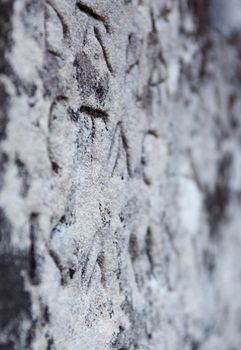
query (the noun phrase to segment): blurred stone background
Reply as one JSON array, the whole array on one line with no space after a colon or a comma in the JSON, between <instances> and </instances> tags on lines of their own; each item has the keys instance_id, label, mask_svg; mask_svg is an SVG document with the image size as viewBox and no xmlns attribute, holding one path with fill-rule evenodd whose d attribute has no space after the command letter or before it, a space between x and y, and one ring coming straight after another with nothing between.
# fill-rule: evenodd
<instances>
[{"instance_id":1,"label":"blurred stone background","mask_svg":"<svg viewBox=\"0 0 241 350\"><path fill-rule=\"evenodd\" d=\"M240 117L241 103L240 30L241 2L237 0L49 0L45 1L15 0L0 0L0 277L0 349L93 350L111 349L128 350L239 350L241 346L241 214L241 134Z\"/></svg>"}]
</instances>

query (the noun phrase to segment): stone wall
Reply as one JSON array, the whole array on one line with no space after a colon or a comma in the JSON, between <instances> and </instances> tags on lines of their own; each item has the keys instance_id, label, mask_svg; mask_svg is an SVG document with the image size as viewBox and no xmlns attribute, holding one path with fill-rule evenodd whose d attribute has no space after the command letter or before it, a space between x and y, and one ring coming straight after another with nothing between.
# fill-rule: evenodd
<instances>
[{"instance_id":1,"label":"stone wall","mask_svg":"<svg viewBox=\"0 0 241 350\"><path fill-rule=\"evenodd\" d=\"M207 1L163 0L0 0L0 134L1 138L0 217L0 349L95 350L113 349L126 350L239 350L241 346L241 234L240 201L241 197L240 100L239 34L223 34L217 29L212 29L211 12Z\"/></svg>"}]
</instances>

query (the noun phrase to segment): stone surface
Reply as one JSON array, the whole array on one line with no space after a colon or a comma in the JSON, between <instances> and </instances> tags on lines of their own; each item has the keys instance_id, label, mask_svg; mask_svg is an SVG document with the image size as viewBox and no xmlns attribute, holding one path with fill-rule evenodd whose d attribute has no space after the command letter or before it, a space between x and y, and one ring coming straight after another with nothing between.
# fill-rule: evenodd
<instances>
[{"instance_id":1,"label":"stone surface","mask_svg":"<svg viewBox=\"0 0 241 350\"><path fill-rule=\"evenodd\" d=\"M237 350L241 348L241 234L240 198L241 190L239 34L232 31L225 35L211 28L212 15L207 1L147 0L51 0L44 1L0 0L0 131L1 143L0 166L0 276L0 349L97 350L105 349L176 350Z\"/></svg>"}]
</instances>

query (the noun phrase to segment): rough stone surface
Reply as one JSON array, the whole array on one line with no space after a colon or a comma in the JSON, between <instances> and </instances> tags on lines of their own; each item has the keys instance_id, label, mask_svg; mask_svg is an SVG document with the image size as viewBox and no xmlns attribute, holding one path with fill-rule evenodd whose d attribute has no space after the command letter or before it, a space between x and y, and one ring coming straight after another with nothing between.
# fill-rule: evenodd
<instances>
[{"instance_id":1,"label":"rough stone surface","mask_svg":"<svg viewBox=\"0 0 241 350\"><path fill-rule=\"evenodd\" d=\"M205 20L211 17L207 1L167 0L0 0L0 133L1 141L0 164L0 328L0 349L73 350L135 349L146 350L241 350L241 220L240 209L241 187L240 116L240 36L235 30L226 35L211 29Z\"/></svg>"}]
</instances>

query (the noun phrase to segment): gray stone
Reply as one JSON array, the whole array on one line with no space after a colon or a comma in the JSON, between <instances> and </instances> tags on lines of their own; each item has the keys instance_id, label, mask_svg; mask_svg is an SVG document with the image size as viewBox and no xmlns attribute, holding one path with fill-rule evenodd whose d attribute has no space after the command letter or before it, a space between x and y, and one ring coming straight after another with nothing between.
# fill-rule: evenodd
<instances>
[{"instance_id":1,"label":"gray stone","mask_svg":"<svg viewBox=\"0 0 241 350\"><path fill-rule=\"evenodd\" d=\"M97 350L111 349L128 350L237 350L241 348L241 221L240 208L241 180L240 123L240 41L236 23L229 32L216 29L222 24L214 15L215 6L209 9L207 1L117 0L50 0L44 1L0 0L0 135L1 139L0 158L0 275L0 349Z\"/></svg>"}]
</instances>

